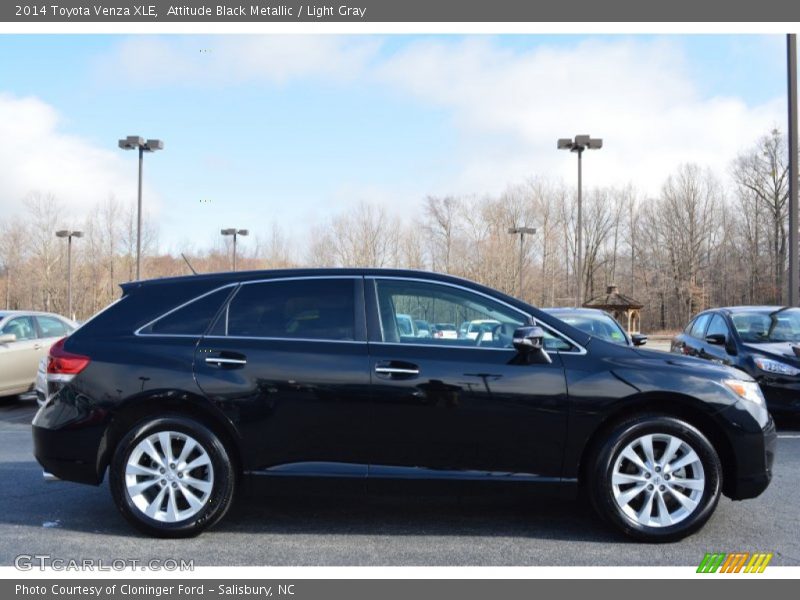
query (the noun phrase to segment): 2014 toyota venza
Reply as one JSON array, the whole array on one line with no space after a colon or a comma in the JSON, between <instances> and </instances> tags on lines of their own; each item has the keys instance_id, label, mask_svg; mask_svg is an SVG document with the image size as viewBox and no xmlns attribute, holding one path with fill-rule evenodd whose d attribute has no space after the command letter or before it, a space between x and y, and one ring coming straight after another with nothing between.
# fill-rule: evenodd
<instances>
[{"instance_id":1,"label":"2014 toyota venza","mask_svg":"<svg viewBox=\"0 0 800 600\"><path fill-rule=\"evenodd\" d=\"M630 536L647 541L676 540L697 530L710 518L721 494L737 500L758 496L770 482L776 432L757 384L745 373L695 359L605 342L514 298L462 279L432 273L392 270L336 269L228 273L134 282L123 285L122 298L51 348L48 369L48 399L32 422L36 457L50 477L99 485L108 470L111 493L120 511L134 526L155 536L191 536L219 521L230 507L235 490L245 478L257 478L273 486L290 481L358 482L367 486L409 480L545 490L568 496L585 491L599 515ZM445 337L406 335L398 323L398 314L433 323L483 323L477 335Z\"/></svg>"}]
</instances>

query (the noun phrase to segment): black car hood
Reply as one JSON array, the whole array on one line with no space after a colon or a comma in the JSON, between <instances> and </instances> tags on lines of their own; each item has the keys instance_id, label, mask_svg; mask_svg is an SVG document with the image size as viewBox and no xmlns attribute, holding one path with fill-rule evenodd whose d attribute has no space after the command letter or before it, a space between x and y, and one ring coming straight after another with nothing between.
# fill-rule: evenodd
<instances>
[{"instance_id":1,"label":"black car hood","mask_svg":"<svg viewBox=\"0 0 800 600\"><path fill-rule=\"evenodd\" d=\"M794 352L794 347L798 347L798 352L800 352L800 345L788 342L780 342L776 343L746 343L743 345L750 350L755 351L768 357L774 357L793 365L800 366L800 357Z\"/></svg>"}]
</instances>

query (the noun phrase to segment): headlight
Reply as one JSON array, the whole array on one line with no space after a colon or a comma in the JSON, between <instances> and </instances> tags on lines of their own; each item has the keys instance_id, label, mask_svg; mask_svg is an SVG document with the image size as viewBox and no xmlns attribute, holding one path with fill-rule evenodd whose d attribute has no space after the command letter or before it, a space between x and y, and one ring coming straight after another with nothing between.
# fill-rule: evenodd
<instances>
[{"instance_id":1,"label":"headlight","mask_svg":"<svg viewBox=\"0 0 800 600\"><path fill-rule=\"evenodd\" d=\"M765 372L789 376L794 376L800 374L800 370L784 363L761 357L755 357L754 361L757 367Z\"/></svg>"},{"instance_id":2,"label":"headlight","mask_svg":"<svg viewBox=\"0 0 800 600\"><path fill-rule=\"evenodd\" d=\"M724 385L737 396L745 400L747 400L759 405L764 405L764 398L758 384L754 381L747 381L736 379L728 379L723 381Z\"/></svg>"}]
</instances>

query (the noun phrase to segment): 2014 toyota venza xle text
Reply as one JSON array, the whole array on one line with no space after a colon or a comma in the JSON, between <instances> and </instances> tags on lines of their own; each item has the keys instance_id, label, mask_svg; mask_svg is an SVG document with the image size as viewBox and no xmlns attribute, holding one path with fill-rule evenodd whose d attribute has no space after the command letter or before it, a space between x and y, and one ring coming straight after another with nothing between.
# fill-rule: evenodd
<instances>
[{"instance_id":1,"label":"2014 toyota venza xle text","mask_svg":"<svg viewBox=\"0 0 800 600\"><path fill-rule=\"evenodd\" d=\"M675 540L698 530L712 515L721 494L737 500L758 496L770 482L776 434L758 385L745 373L691 358L615 344L592 337L523 302L483 286L451 276L399 270L335 269L227 273L127 283L122 298L52 347L48 368L48 398L32 423L36 457L49 475L68 480L99 485L108 471L111 493L122 514L137 528L157 536L193 536L221 519L244 478L257 478L273 486L290 481L356 481L371 486L403 479L534 489L572 495L584 490L598 514L628 535L647 541ZM466 334L448 337L431 335L435 323L452 323Z\"/></svg>"}]
</instances>

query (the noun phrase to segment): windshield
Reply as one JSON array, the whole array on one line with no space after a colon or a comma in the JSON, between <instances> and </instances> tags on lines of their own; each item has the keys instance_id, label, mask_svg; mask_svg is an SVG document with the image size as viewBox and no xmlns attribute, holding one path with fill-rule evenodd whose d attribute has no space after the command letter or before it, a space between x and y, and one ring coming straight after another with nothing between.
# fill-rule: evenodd
<instances>
[{"instance_id":1,"label":"windshield","mask_svg":"<svg viewBox=\"0 0 800 600\"><path fill-rule=\"evenodd\" d=\"M768 310L736 313L731 316L734 326L744 343L773 343L800 342L800 309L794 308L788 308L771 311Z\"/></svg>"},{"instance_id":2,"label":"windshield","mask_svg":"<svg viewBox=\"0 0 800 600\"><path fill-rule=\"evenodd\" d=\"M586 333L604 340L622 345L628 345L628 341L626 336L620 325L611 317L605 314L602 313L594 315L555 315L568 324Z\"/></svg>"}]
</instances>

